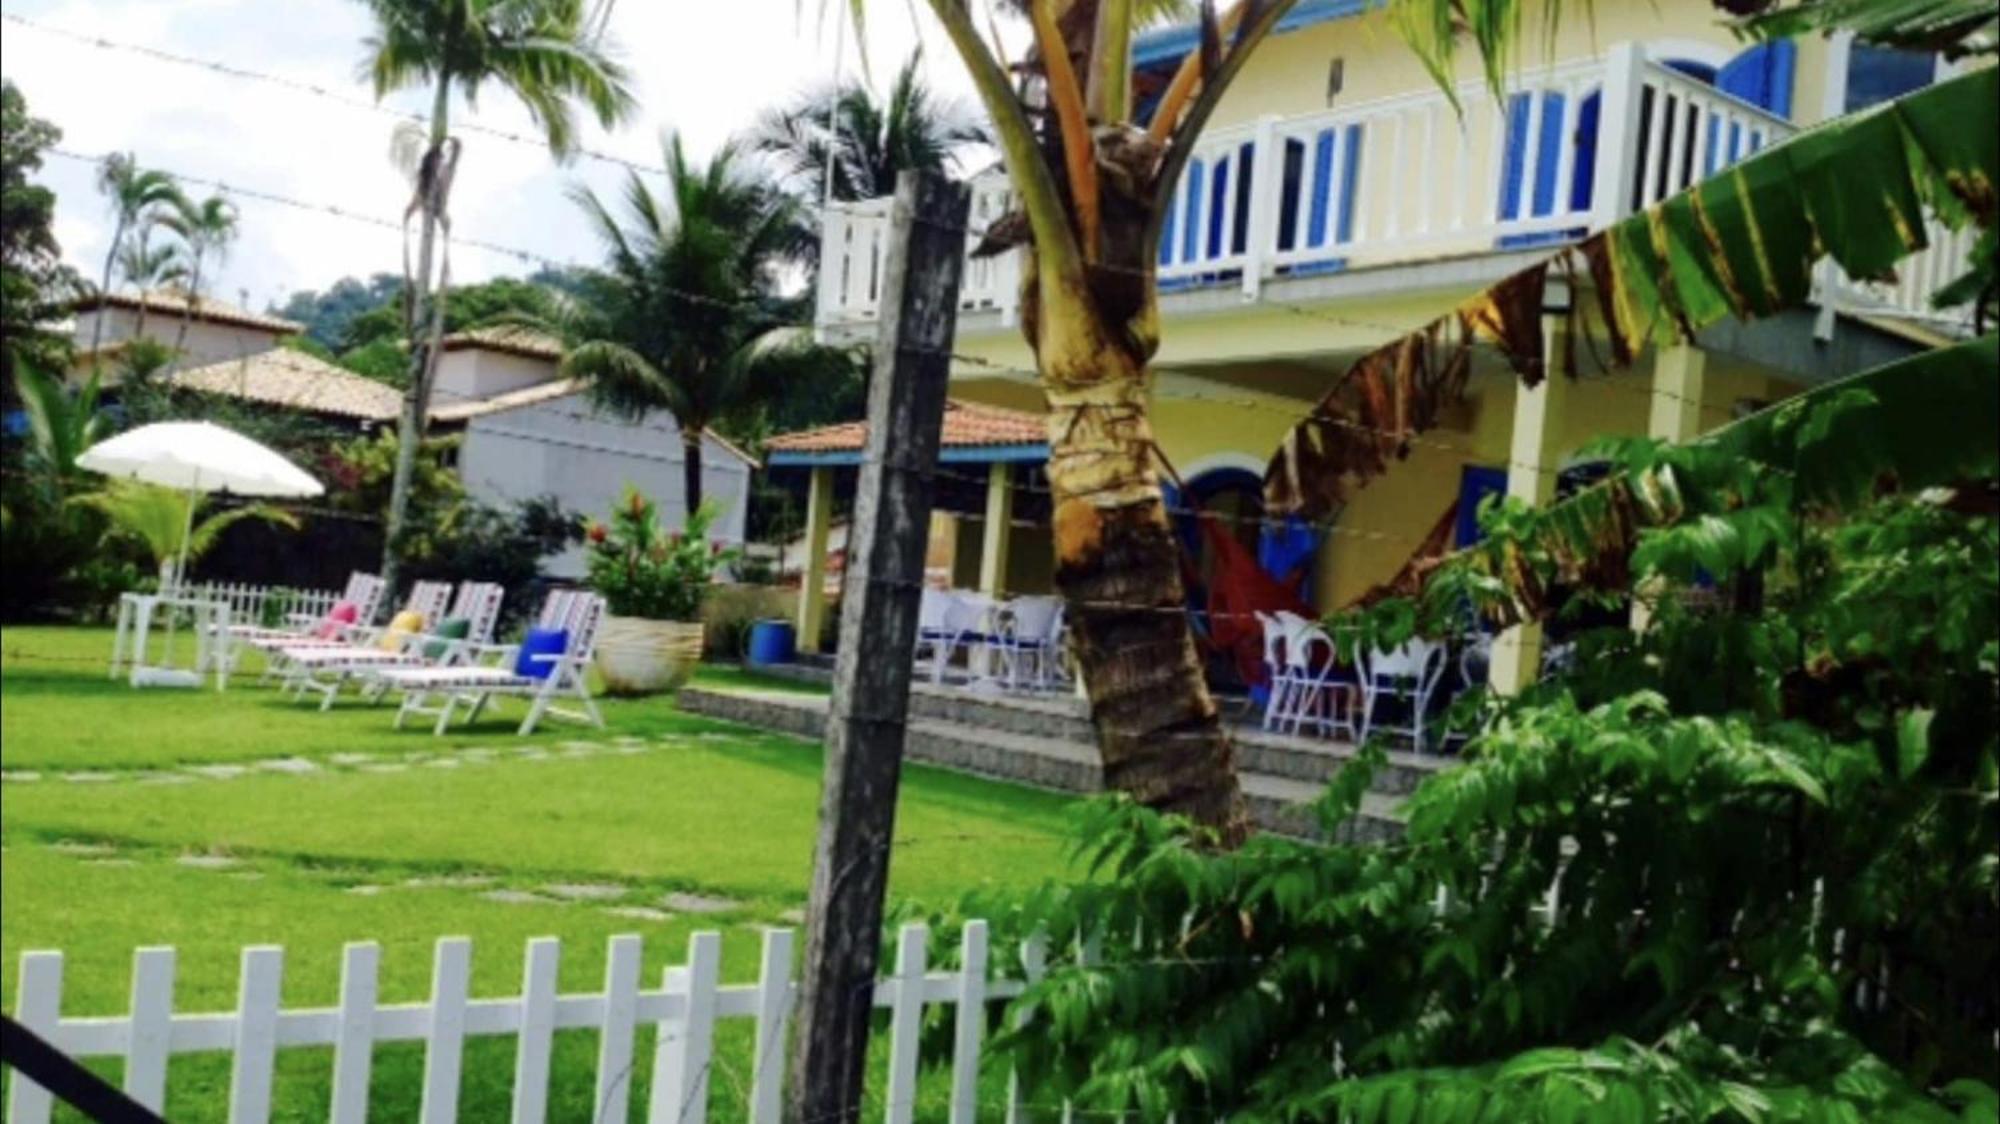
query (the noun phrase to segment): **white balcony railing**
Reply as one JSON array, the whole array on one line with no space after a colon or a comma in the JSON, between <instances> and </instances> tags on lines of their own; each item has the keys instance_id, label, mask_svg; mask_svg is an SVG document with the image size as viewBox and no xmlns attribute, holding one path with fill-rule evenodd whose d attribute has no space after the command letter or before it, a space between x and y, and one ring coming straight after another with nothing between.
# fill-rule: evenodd
<instances>
[{"instance_id":1,"label":"white balcony railing","mask_svg":"<svg viewBox=\"0 0 2000 1124\"><path fill-rule=\"evenodd\" d=\"M1250 301L1271 281L1407 262L1564 243L1674 194L1796 132L1792 123L1621 44L1604 55L1522 75L1499 103L1476 83L1457 90L1462 115L1435 89L1293 118L1273 117L1203 135L1163 220L1157 267L1162 292L1234 286ZM889 224L889 199L829 206L822 251L818 319L822 335L859 335L877 316L881 258ZM1946 239L1908 265L1896 286L1839 286L1841 301L1927 315L1929 296L1965 257L1958 239ZM1013 323L1021 252L968 261L961 293L961 311L996 311L1002 324ZM968 246L1008 205L1007 178L997 171L974 180Z\"/></svg>"}]
</instances>

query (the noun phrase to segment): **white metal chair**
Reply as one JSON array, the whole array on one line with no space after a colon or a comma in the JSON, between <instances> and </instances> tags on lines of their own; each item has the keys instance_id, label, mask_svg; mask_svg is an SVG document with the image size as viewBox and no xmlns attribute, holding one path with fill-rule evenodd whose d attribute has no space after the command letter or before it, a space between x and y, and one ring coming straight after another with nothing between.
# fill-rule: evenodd
<instances>
[{"instance_id":1,"label":"white metal chair","mask_svg":"<svg viewBox=\"0 0 2000 1124\"><path fill-rule=\"evenodd\" d=\"M1360 738L1364 743L1376 728L1409 735L1420 754L1424 747L1424 719L1437 686L1444 674L1447 658L1443 644L1421 639L1411 639L1395 649L1368 653L1361 668L1362 716ZM1377 705L1385 700L1405 700L1411 706L1408 725L1377 723L1376 718Z\"/></svg>"},{"instance_id":2,"label":"white metal chair","mask_svg":"<svg viewBox=\"0 0 2000 1124\"><path fill-rule=\"evenodd\" d=\"M992 643L990 619L993 615L994 601L985 595L960 591L938 591L925 588L920 606L919 625L916 647L917 654L929 651L932 683L941 683L953 655L962 649L967 652L968 675L973 678L985 678L973 665L973 648Z\"/></svg>"},{"instance_id":3,"label":"white metal chair","mask_svg":"<svg viewBox=\"0 0 2000 1124\"><path fill-rule=\"evenodd\" d=\"M321 711L329 710L341 687L352 677L370 680L364 692L371 699L379 698L385 687L378 673L395 668L449 667L468 665L479 650L490 647L505 592L503 585L488 582L462 582L450 607L426 624L426 631L404 635L394 647L321 646L285 648L283 654L290 667L286 687L302 698L309 693L321 695ZM435 635L432 631L447 619L467 621L466 637L456 638Z\"/></svg>"},{"instance_id":4,"label":"white metal chair","mask_svg":"<svg viewBox=\"0 0 2000 1124\"><path fill-rule=\"evenodd\" d=\"M587 672L606 606L602 597L581 590L552 594L541 618L541 625L566 631L566 646L562 653L538 657L552 666L545 677L521 676L514 668L520 645L484 646L494 662L461 666L390 669L379 673L385 688L405 694L394 725L400 729L411 714L437 715L433 733L443 734L462 705L464 722L473 721L493 697L503 695L529 698L532 704L517 733L529 735L545 714L603 727L603 718L588 689ZM570 696L582 704L581 711L558 706L557 700ZM432 695L443 696L438 706L427 703Z\"/></svg>"},{"instance_id":5,"label":"white metal chair","mask_svg":"<svg viewBox=\"0 0 2000 1124\"><path fill-rule=\"evenodd\" d=\"M1272 730L1283 716L1288 703L1291 684L1289 666L1285 658L1291 627L1277 618L1261 611L1253 611L1261 627L1263 638L1263 661L1267 676L1267 692L1262 723L1263 730Z\"/></svg>"},{"instance_id":6,"label":"white metal chair","mask_svg":"<svg viewBox=\"0 0 2000 1124\"><path fill-rule=\"evenodd\" d=\"M1279 730L1297 735L1312 725L1322 737L1343 734L1354 740L1358 734L1354 718L1355 686L1337 679L1338 655L1335 643L1322 627L1287 613L1298 623L1287 629L1284 639L1286 695L1277 720Z\"/></svg>"},{"instance_id":7,"label":"white metal chair","mask_svg":"<svg viewBox=\"0 0 2000 1124\"><path fill-rule=\"evenodd\" d=\"M1029 662L1033 662L1033 676L1028 685L1036 688L1053 685L1059 677L1064 608L1060 598L1052 596L1031 596L1017 598L1000 605L995 613L990 643L1000 662L1008 687L1017 690L1023 685L1023 669Z\"/></svg>"}]
</instances>

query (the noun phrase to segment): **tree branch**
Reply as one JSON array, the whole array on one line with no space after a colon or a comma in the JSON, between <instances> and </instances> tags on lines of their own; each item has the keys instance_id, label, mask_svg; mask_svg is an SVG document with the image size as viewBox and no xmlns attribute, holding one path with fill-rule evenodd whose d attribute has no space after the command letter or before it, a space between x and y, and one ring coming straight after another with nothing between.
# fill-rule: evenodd
<instances>
[{"instance_id":1,"label":"tree branch","mask_svg":"<svg viewBox=\"0 0 2000 1124\"><path fill-rule=\"evenodd\" d=\"M1203 79L1200 92L1180 122L1170 127L1174 130L1155 185L1155 196L1142 245L1155 246L1180 176L1207 121L1255 48L1266 38L1297 0L1272 0L1267 4L1254 0L1240 0L1230 15L1241 22L1233 43L1216 73Z\"/></svg>"},{"instance_id":2,"label":"tree branch","mask_svg":"<svg viewBox=\"0 0 2000 1124\"><path fill-rule=\"evenodd\" d=\"M972 76L976 90L991 119L995 141L1002 152L1015 191L1029 221L1040 266L1080 279L1083 275L1082 256L1051 171L1040 152L1037 139L1005 71L980 38L962 0L928 0Z\"/></svg>"}]
</instances>

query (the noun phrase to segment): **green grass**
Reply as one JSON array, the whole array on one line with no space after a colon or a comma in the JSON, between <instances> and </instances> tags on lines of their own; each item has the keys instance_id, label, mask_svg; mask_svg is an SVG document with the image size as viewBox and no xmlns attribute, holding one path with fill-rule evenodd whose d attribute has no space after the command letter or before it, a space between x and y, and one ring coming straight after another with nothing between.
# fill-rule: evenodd
<instances>
[{"instance_id":1,"label":"green grass","mask_svg":"<svg viewBox=\"0 0 2000 1124\"><path fill-rule=\"evenodd\" d=\"M391 729L391 711L344 701L327 715L248 686L224 692L136 691L105 678L108 631L40 628L0 632L0 764L14 780L0 787L6 909L0 919L0 1003L12 1008L18 953L34 947L64 950L66 1014L114 1014L126 1009L132 950L164 943L180 949L177 1009L226 1010L233 1004L239 948L261 942L286 946L286 1003L332 1003L342 943L366 939L382 943L384 1002L422 998L438 936L473 937L475 995L518 991L524 941L536 935L564 938L563 989L597 987L609 934L644 933L647 981L684 957L690 931L723 932L725 980L746 981L754 971L759 924L774 924L803 904L816 826L821 758L818 746L680 713L665 699L606 702L606 732L556 724L527 743L512 734L519 708L447 738ZM1061 872L1068 800L914 765L904 771L891 876L894 900L942 904L980 887L1027 886ZM175 1059L170 1080L170 1119L220 1119L226 1097L227 1061L206 1055ZM469 1047L462 1119L504 1118L512 1066L512 1041L494 1039ZM281 1052L279 1120L323 1116L329 1060L326 1051ZM553 1119L591 1119L594 1036L575 1032L559 1041ZM372 1106L378 1119L413 1118L422 1050L381 1047ZM299 775L253 770L238 777L147 783L173 766L255 761L284 755L308 758L322 767ZM747 1083L749 1026L741 1023L721 1038L728 1075L714 1082L716 1118L729 1119ZM654 905L669 890L729 899L724 911L658 920L613 916L607 906ZM499 902L481 895L498 888L544 893L556 883L599 883L622 891L620 902ZM565 743L644 737L645 751L565 756ZM706 672L717 683L804 689L788 681ZM406 884L446 873L491 879L479 887ZM365 754L399 772L362 771L336 754ZM227 870L181 865L188 855L229 856ZM64 781L62 773L114 774L98 784ZM80 842L108 850L87 856L62 849ZM498 750L490 760L464 757L469 746Z\"/></svg>"}]
</instances>

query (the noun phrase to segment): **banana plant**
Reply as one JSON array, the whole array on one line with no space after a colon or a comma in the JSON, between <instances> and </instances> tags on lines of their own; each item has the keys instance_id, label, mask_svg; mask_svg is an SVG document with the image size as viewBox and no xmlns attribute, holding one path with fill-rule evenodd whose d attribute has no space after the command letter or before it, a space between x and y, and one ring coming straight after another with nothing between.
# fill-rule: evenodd
<instances>
[{"instance_id":1,"label":"banana plant","mask_svg":"<svg viewBox=\"0 0 2000 1124\"><path fill-rule=\"evenodd\" d=\"M294 514L261 503L233 508L202 518L191 518L189 503L195 504L192 515L198 517L207 499L157 485L117 480L101 491L72 496L70 503L99 511L111 522L106 536L135 542L152 558L164 588L175 580L174 565L184 552L189 567L209 551L229 527L246 520L258 520L295 530L301 523Z\"/></svg>"}]
</instances>

